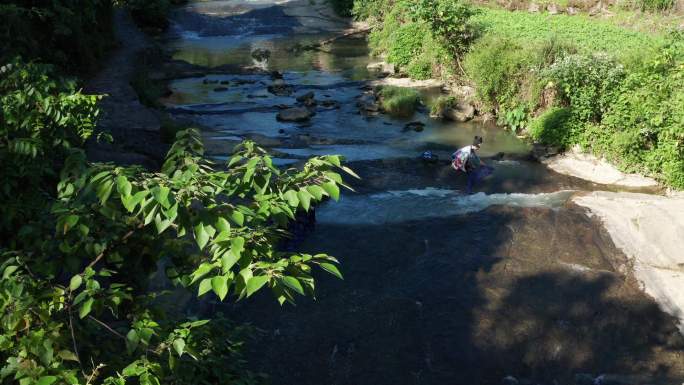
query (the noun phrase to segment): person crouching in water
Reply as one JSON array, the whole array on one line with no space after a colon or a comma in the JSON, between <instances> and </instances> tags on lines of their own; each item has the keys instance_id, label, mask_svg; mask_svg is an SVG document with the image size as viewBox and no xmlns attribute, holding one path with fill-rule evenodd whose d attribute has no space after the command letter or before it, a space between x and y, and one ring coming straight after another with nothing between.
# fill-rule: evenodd
<instances>
[{"instance_id":1,"label":"person crouching in water","mask_svg":"<svg viewBox=\"0 0 684 385\"><path fill-rule=\"evenodd\" d=\"M455 152L452 156L453 161L452 166L455 170L465 172L467 176L467 181L466 194L472 194L472 189L477 182L491 173L493 169L485 164L479 157L477 153L483 143L483 139L479 136L475 136L472 145L466 146Z\"/></svg>"}]
</instances>

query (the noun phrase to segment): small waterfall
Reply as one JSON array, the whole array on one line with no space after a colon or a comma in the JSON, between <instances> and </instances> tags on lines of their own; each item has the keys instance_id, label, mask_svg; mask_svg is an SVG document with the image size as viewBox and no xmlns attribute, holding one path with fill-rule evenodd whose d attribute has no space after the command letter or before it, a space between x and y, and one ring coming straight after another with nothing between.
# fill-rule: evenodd
<instances>
[{"instance_id":1,"label":"small waterfall","mask_svg":"<svg viewBox=\"0 0 684 385\"><path fill-rule=\"evenodd\" d=\"M353 224L372 224L393 223L430 218L447 217L481 211L491 206L498 205L504 205L518 207L543 207L555 209L562 207L575 191L567 190L548 193L530 194L518 193L504 194L500 193L492 194L479 193L471 195L466 195L461 192L452 190L432 188L393 191L368 195L346 195L341 201L334 204L325 204L317 213L317 222L322 223Z\"/></svg>"}]
</instances>

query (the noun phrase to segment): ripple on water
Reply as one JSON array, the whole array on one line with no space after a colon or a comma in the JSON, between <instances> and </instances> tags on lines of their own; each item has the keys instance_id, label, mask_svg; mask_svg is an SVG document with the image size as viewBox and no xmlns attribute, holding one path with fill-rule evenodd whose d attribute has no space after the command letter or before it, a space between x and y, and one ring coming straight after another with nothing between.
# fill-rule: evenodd
<instances>
[{"instance_id":1,"label":"ripple on water","mask_svg":"<svg viewBox=\"0 0 684 385\"><path fill-rule=\"evenodd\" d=\"M465 195L458 191L433 188L428 188L386 192L369 195L346 195L339 202L323 205L317 212L317 222L322 223L349 224L373 224L396 223L431 218L440 218L466 214L481 211L491 206L500 205L519 207L534 207L558 209L564 206L574 192L569 190L559 191L550 193L530 194L517 193L503 194L486 194L481 192L473 195Z\"/></svg>"}]
</instances>

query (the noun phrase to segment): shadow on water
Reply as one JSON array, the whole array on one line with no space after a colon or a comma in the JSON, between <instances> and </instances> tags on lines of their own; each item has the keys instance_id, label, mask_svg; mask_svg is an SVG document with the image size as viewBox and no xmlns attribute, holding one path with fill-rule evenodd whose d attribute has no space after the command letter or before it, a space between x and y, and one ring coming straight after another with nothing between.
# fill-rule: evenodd
<instances>
[{"instance_id":1,"label":"shadow on water","mask_svg":"<svg viewBox=\"0 0 684 385\"><path fill-rule=\"evenodd\" d=\"M546 384L573 384L576 373L638 375L683 378L679 357L683 344L673 319L665 314L629 280L617 272L611 262L623 258L600 228L577 207L561 210L496 206L468 215L377 225L320 224L303 246L309 252L325 251L342 258L345 281L340 281L318 274L317 300L301 299L296 306L280 307L265 293L233 309L233 313L269 331L250 359L257 369L271 373L274 384L498 384L509 374Z\"/></svg>"},{"instance_id":2,"label":"shadow on water","mask_svg":"<svg viewBox=\"0 0 684 385\"><path fill-rule=\"evenodd\" d=\"M217 75L200 79L182 79L172 83L177 105L191 106L194 120L230 138L261 134L271 146L294 161L318 153L338 152L352 160L352 167L365 179L354 183L360 193L339 203L353 206L347 211L333 211L300 246L307 252L325 252L339 257L345 277L344 282L317 272L317 300L301 298L296 306L280 307L267 292L235 305L201 303L207 313L224 308L238 320L252 322L267 333L248 358L255 369L271 374L274 384L500 384L503 377L511 375L544 384L573 384L575 373L645 375L655 379L653 383L673 384L684 378L683 343L674 319L662 313L625 272L626 257L617 251L600 224L586 216L584 211L548 194L541 197L530 195L561 190L592 190L601 187L550 172L543 166L525 158L529 150L512 134L485 125L430 122L424 114L415 118L428 122L423 132L405 132L403 122L381 117L372 119L359 115L355 102L361 92L355 83L334 93L316 89L316 99L332 98L340 102L342 107L314 115L309 125L293 125L275 121L275 111L206 114L213 109L271 107L279 103L294 104L294 96L280 97L267 94L267 85L272 81L264 75ZM232 2L197 2L208 10L200 15L175 15L186 34L172 46L179 50L175 58L210 66L230 63L249 66L252 48L266 48L272 51L269 69L285 70L285 81L296 86L328 87L348 80L368 79L365 64L368 60L365 41L339 42L339 53L307 52L297 57L286 50L291 43L321 39L321 35L293 34L274 38L273 34L287 34L299 26L294 24L277 24L286 15L281 8L248 10L237 16L211 14L215 8ZM463 175L455 175L448 163L450 152L467 143L474 134L486 135L482 156L491 157L502 150L507 157L494 159L495 173L475 190L487 192L475 198L484 201L475 213L464 209L453 191L464 187ZM425 165L415 159L425 149L440 154L440 164ZM230 89L216 92L216 82L228 82ZM642 384L648 381L627 377L626 383ZM360 210L374 211L382 215L356 215ZM553 198L553 206L543 203L546 196ZM396 215L400 210L414 210L409 215Z\"/></svg>"}]
</instances>

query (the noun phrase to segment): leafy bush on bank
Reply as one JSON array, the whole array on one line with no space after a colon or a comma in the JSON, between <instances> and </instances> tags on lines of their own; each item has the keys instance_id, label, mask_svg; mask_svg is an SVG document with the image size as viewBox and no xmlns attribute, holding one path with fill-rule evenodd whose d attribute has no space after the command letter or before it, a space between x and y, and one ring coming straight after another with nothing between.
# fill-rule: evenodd
<instances>
[{"instance_id":1,"label":"leafy bush on bank","mask_svg":"<svg viewBox=\"0 0 684 385\"><path fill-rule=\"evenodd\" d=\"M354 0L328 0L331 5L336 13L341 16L346 17L352 16L352 13L354 5Z\"/></svg>"},{"instance_id":2,"label":"leafy bush on bank","mask_svg":"<svg viewBox=\"0 0 684 385\"><path fill-rule=\"evenodd\" d=\"M168 15L173 6L184 4L188 0L115 0L120 4L128 8L137 25L146 30L154 32L159 31L163 31L167 29L169 25Z\"/></svg>"},{"instance_id":3,"label":"leafy bush on bank","mask_svg":"<svg viewBox=\"0 0 684 385\"><path fill-rule=\"evenodd\" d=\"M0 63L6 63L17 55L56 65L61 69L73 74L82 71L93 71L97 66L98 62L113 45L113 34L112 19L113 9L111 0L65 0L43 1L7 0L0 3L0 18L2 22L0 29Z\"/></svg>"},{"instance_id":4,"label":"leafy bush on bank","mask_svg":"<svg viewBox=\"0 0 684 385\"><path fill-rule=\"evenodd\" d=\"M616 62L614 58L598 56L568 56L544 71L543 76L555 84L559 96L554 104L565 108L559 109L553 108L534 120L529 128L532 136L544 142L562 147L577 144L599 155L607 157L627 171L646 173L654 176L671 186L684 189L684 111L684 40L675 36L671 42L660 48L658 55L644 61L643 65L626 69Z\"/></svg>"},{"instance_id":5,"label":"leafy bush on bank","mask_svg":"<svg viewBox=\"0 0 684 385\"><path fill-rule=\"evenodd\" d=\"M474 10L461 0L429 0L413 1L369 0L355 3L354 11L356 15L365 15L375 21L376 27L371 33L369 40L374 55L386 55L387 61L396 65L399 69L415 79L447 76L455 71L454 54L462 55L476 35L476 28L468 21Z\"/></svg>"}]
</instances>

